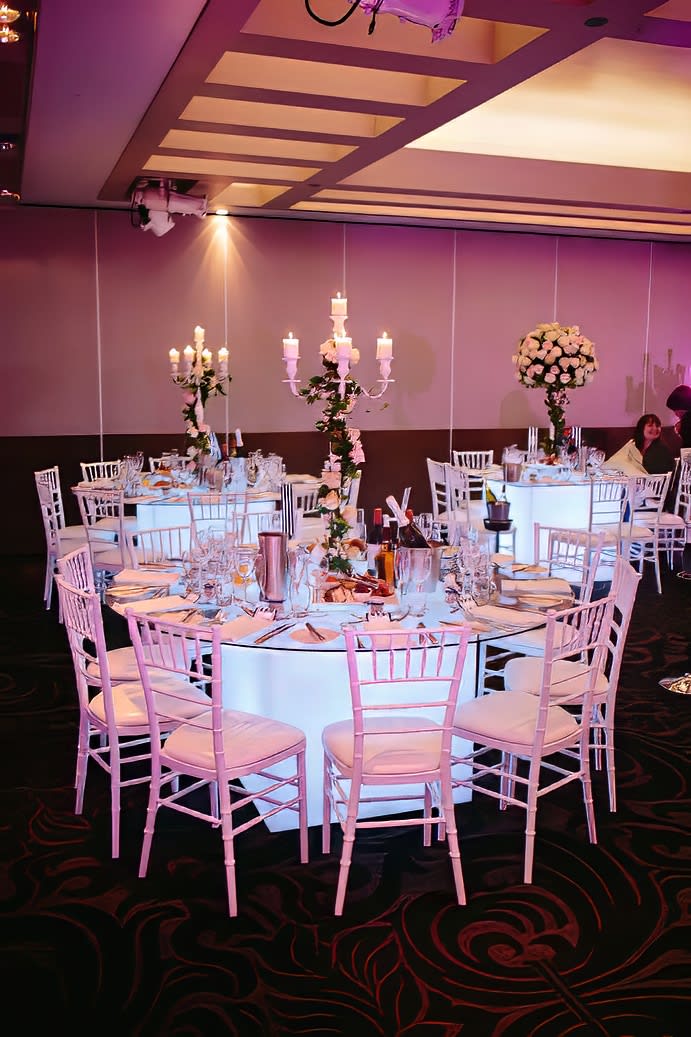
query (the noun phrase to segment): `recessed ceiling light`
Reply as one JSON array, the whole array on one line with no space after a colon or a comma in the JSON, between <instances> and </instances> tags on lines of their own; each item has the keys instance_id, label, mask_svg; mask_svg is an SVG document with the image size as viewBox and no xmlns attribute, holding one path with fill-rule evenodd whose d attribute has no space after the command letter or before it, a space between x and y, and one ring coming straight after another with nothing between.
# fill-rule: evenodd
<instances>
[{"instance_id":1,"label":"recessed ceiling light","mask_svg":"<svg viewBox=\"0 0 691 1037\"><path fill-rule=\"evenodd\" d=\"M6 152L15 150L17 145L15 141L8 139L0 139L0 151Z\"/></svg>"},{"instance_id":2,"label":"recessed ceiling light","mask_svg":"<svg viewBox=\"0 0 691 1037\"><path fill-rule=\"evenodd\" d=\"M592 17L585 20L584 25L588 27L600 27L608 24L608 18L604 17Z\"/></svg>"},{"instance_id":3,"label":"recessed ceiling light","mask_svg":"<svg viewBox=\"0 0 691 1037\"><path fill-rule=\"evenodd\" d=\"M221 216L226 216L229 214L229 210L225 208L219 208L215 210L215 214Z\"/></svg>"},{"instance_id":4,"label":"recessed ceiling light","mask_svg":"<svg viewBox=\"0 0 691 1037\"><path fill-rule=\"evenodd\" d=\"M20 35L8 25L0 25L0 44L9 44L18 42Z\"/></svg>"}]
</instances>

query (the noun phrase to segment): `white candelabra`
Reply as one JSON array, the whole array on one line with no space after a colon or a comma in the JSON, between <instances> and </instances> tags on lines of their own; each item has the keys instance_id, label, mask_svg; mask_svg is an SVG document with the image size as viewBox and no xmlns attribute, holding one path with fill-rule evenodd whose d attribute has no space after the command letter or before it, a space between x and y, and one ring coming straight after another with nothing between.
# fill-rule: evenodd
<instances>
[{"instance_id":1,"label":"white candelabra","mask_svg":"<svg viewBox=\"0 0 691 1037\"><path fill-rule=\"evenodd\" d=\"M182 364L180 363L181 355L179 350L175 348L169 349L169 357L171 368L171 375L176 384L184 386L192 381L193 371L198 381L204 373L210 371L213 357L211 351L204 347L205 329L197 325L194 330L194 347L187 345L183 352ZM217 350L218 370L217 377L219 382L227 376L229 352L225 346Z\"/></svg>"},{"instance_id":2,"label":"white candelabra","mask_svg":"<svg viewBox=\"0 0 691 1037\"><path fill-rule=\"evenodd\" d=\"M345 334L345 322L347 318L347 298L342 298L339 291L336 297L331 299L331 319L333 326L333 357L340 381L339 392L341 397L345 396L346 381L350 371L351 363L359 360L359 352L353 349L352 339ZM390 377L393 345L392 338L385 332L377 340L376 358L378 362L381 376L378 380L380 388L376 391L360 387L363 394L371 399L379 399L394 380ZM283 340L283 359L286 365L287 377L284 381L289 385L294 396L300 396L299 384L301 380L297 378L297 368L300 357L299 350L299 339L294 337L292 331Z\"/></svg>"}]
</instances>

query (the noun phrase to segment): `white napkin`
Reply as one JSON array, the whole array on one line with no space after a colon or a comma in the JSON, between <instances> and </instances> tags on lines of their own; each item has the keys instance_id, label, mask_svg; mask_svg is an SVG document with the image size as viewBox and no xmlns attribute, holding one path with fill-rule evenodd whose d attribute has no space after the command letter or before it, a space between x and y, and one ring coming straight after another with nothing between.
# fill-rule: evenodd
<instances>
[{"instance_id":1,"label":"white napkin","mask_svg":"<svg viewBox=\"0 0 691 1037\"><path fill-rule=\"evenodd\" d=\"M129 603L117 603L112 606L114 610L124 614L125 609L128 608L137 613L160 612L189 608L190 609L194 607L194 602L180 595L171 595L161 598L150 598Z\"/></svg>"},{"instance_id":2,"label":"white napkin","mask_svg":"<svg viewBox=\"0 0 691 1037\"><path fill-rule=\"evenodd\" d=\"M520 610L486 605L472 609L472 618L485 620L491 624L496 624L500 626L514 626L518 628L527 627L534 623L544 624L545 618L542 614L526 610Z\"/></svg>"},{"instance_id":3,"label":"white napkin","mask_svg":"<svg viewBox=\"0 0 691 1037\"><path fill-rule=\"evenodd\" d=\"M123 569L113 577L113 584L117 584L153 586L166 586L179 581L179 574L175 572L164 572L150 571L139 569Z\"/></svg>"},{"instance_id":4,"label":"white napkin","mask_svg":"<svg viewBox=\"0 0 691 1037\"><path fill-rule=\"evenodd\" d=\"M502 580L501 587L502 593L518 593L525 595L551 593L562 594L566 596L571 596L572 592L570 584L564 579L553 577L551 578L518 580L506 579Z\"/></svg>"},{"instance_id":5,"label":"white napkin","mask_svg":"<svg viewBox=\"0 0 691 1037\"><path fill-rule=\"evenodd\" d=\"M242 615L231 620L222 625L221 630L221 639L224 641L235 641L254 633L258 633L265 628L271 625L274 621L271 617Z\"/></svg>"},{"instance_id":6,"label":"white napkin","mask_svg":"<svg viewBox=\"0 0 691 1037\"><path fill-rule=\"evenodd\" d=\"M372 637L372 646L376 649L388 649L391 645L391 639L385 636L386 632L394 630L399 630L403 628L400 622L390 620L385 616L380 617L374 617L357 625L358 629L365 633L370 634L381 632L382 636L376 636Z\"/></svg>"}]
</instances>

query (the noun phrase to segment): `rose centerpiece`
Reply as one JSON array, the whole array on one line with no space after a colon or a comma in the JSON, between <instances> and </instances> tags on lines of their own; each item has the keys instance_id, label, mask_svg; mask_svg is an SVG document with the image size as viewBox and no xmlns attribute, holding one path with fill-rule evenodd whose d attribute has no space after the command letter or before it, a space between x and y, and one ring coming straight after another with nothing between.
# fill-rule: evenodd
<instances>
[{"instance_id":1,"label":"rose centerpiece","mask_svg":"<svg viewBox=\"0 0 691 1037\"><path fill-rule=\"evenodd\" d=\"M517 380L527 387L544 389L551 432L544 444L547 455L553 454L564 444L565 408L569 401L567 390L580 387L591 381L599 367L593 343L580 332L579 326L563 326L556 322L538 324L536 328L519 340L517 352L512 358Z\"/></svg>"},{"instance_id":2,"label":"rose centerpiece","mask_svg":"<svg viewBox=\"0 0 691 1037\"><path fill-rule=\"evenodd\" d=\"M298 392L309 404L322 403L322 417L314 424L317 430L326 434L329 441L329 459L318 494L319 512L327 518L327 542L325 546L328 567L336 571L351 572L351 567L344 540L355 518L346 505L352 479L359 477L360 467L365 458L358 430L349 427L347 419L363 389L349 373L343 382L338 370L335 339L330 338L319 347L324 372L309 379L308 384ZM350 364L359 362L359 350L351 348Z\"/></svg>"}]
</instances>

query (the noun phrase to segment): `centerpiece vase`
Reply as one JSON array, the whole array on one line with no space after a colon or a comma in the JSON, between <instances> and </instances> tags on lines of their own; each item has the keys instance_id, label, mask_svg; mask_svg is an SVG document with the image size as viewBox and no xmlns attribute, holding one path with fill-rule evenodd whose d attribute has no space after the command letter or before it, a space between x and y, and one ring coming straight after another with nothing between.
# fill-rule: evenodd
<instances>
[{"instance_id":1,"label":"centerpiece vase","mask_svg":"<svg viewBox=\"0 0 691 1037\"><path fill-rule=\"evenodd\" d=\"M546 390L545 400L550 424L550 434L545 445L547 454L555 454L564 442L564 435L566 424L565 407L568 402L568 396L564 389L556 388Z\"/></svg>"}]
</instances>

